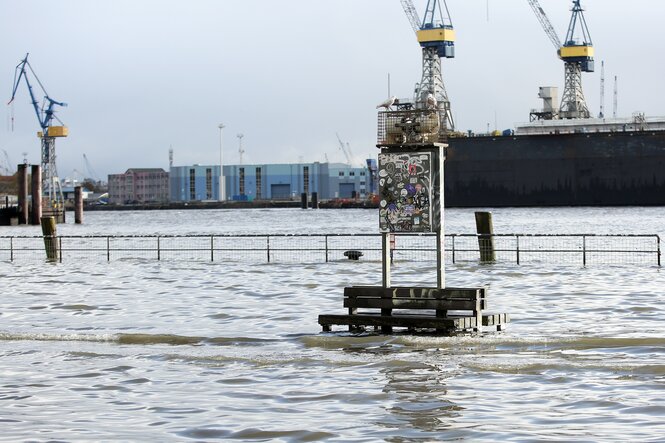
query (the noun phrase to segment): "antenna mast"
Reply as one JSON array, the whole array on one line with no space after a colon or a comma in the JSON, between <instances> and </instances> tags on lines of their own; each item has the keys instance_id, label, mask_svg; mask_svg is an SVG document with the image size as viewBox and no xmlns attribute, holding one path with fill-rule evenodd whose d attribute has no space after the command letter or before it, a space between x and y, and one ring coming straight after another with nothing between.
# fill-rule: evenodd
<instances>
[{"instance_id":1,"label":"antenna mast","mask_svg":"<svg viewBox=\"0 0 665 443\"><path fill-rule=\"evenodd\" d=\"M242 165L243 163L243 155L245 151L244 150L242 146L242 139L244 136L244 134L240 133L236 135L239 140L239 164Z\"/></svg>"},{"instance_id":2,"label":"antenna mast","mask_svg":"<svg viewBox=\"0 0 665 443\"><path fill-rule=\"evenodd\" d=\"M600 91L600 107L599 118L604 118L605 96L605 80L604 61L602 61L601 64L601 68Z\"/></svg>"},{"instance_id":3,"label":"antenna mast","mask_svg":"<svg viewBox=\"0 0 665 443\"><path fill-rule=\"evenodd\" d=\"M618 109L618 78L619 77L615 76L614 87L614 94L613 113L613 117L617 119Z\"/></svg>"}]
</instances>

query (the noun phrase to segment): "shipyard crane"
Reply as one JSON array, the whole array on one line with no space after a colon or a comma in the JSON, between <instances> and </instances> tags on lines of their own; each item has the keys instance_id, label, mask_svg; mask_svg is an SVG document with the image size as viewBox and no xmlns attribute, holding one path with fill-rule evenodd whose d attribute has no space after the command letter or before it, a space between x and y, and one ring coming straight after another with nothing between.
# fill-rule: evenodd
<instances>
[{"instance_id":1,"label":"shipyard crane","mask_svg":"<svg viewBox=\"0 0 665 443\"><path fill-rule=\"evenodd\" d=\"M101 181L100 178L92 166L87 157L85 153L83 153L83 157L88 175L88 179L89 177L95 181Z\"/></svg>"},{"instance_id":2,"label":"shipyard crane","mask_svg":"<svg viewBox=\"0 0 665 443\"><path fill-rule=\"evenodd\" d=\"M12 96L8 104L14 102L19 85L23 79L28 89L31 101L41 129L37 134L41 141L41 154L42 184L44 200L45 212L57 213L64 210L64 200L56 168L55 138L60 137L67 137L68 129L55 115L55 106L66 107L66 103L56 101L50 97L28 61L28 53L16 68ZM32 75L44 94L44 100L40 108L29 78L29 73ZM52 125L54 119L58 121L61 125Z\"/></svg>"},{"instance_id":3,"label":"shipyard crane","mask_svg":"<svg viewBox=\"0 0 665 443\"><path fill-rule=\"evenodd\" d=\"M340 146L340 148L344 155L347 161L347 163L350 167L352 164L352 158L349 150L347 150L348 144L348 142L346 148L344 143L341 139L338 133L336 133L337 138Z\"/></svg>"},{"instance_id":4,"label":"shipyard crane","mask_svg":"<svg viewBox=\"0 0 665 443\"><path fill-rule=\"evenodd\" d=\"M565 63L565 84L560 108L558 114L558 118L567 119L589 118L590 114L582 88L582 72L594 72L594 48L579 0L573 0L572 14L565 40L562 44L547 16L537 0L527 0L541 24L545 32L557 50L558 55Z\"/></svg>"},{"instance_id":5,"label":"shipyard crane","mask_svg":"<svg viewBox=\"0 0 665 443\"><path fill-rule=\"evenodd\" d=\"M428 0L423 20L421 21L412 0L399 0L422 48L422 78L415 91L415 99L416 107L422 109L431 108L433 103L443 113L447 130L454 131L454 126L450 103L442 77L441 58L455 58L455 33L446 2L445 0Z\"/></svg>"}]
</instances>

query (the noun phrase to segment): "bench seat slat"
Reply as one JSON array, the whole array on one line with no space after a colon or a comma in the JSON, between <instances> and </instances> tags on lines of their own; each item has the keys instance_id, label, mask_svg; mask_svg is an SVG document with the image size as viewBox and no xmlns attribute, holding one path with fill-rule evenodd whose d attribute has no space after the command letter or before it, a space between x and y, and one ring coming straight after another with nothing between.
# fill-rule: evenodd
<instances>
[{"instance_id":1,"label":"bench seat slat","mask_svg":"<svg viewBox=\"0 0 665 443\"><path fill-rule=\"evenodd\" d=\"M388 309L421 309L477 311L481 310L481 305L480 300L473 301L467 300L431 299L386 298L374 297L359 297L355 298L344 298L344 308L365 308Z\"/></svg>"}]
</instances>

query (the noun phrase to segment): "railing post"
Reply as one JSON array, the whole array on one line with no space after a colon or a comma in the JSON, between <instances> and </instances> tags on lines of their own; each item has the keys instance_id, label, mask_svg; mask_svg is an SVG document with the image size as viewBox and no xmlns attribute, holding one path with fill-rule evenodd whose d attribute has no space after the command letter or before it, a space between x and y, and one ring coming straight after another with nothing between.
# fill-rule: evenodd
<instances>
[{"instance_id":1,"label":"railing post","mask_svg":"<svg viewBox=\"0 0 665 443\"><path fill-rule=\"evenodd\" d=\"M454 234L451 236L452 242L452 263L455 264L456 258L455 253L456 255L455 246L455 236Z\"/></svg>"},{"instance_id":2,"label":"railing post","mask_svg":"<svg viewBox=\"0 0 665 443\"><path fill-rule=\"evenodd\" d=\"M10 261L13 262L14 255L13 250L13 237L10 237Z\"/></svg>"},{"instance_id":3,"label":"railing post","mask_svg":"<svg viewBox=\"0 0 665 443\"><path fill-rule=\"evenodd\" d=\"M520 265L520 258L519 239L520 235L516 235L516 257L517 265Z\"/></svg>"},{"instance_id":4,"label":"railing post","mask_svg":"<svg viewBox=\"0 0 665 443\"><path fill-rule=\"evenodd\" d=\"M583 266L586 266L586 236L584 235L582 236L583 242Z\"/></svg>"},{"instance_id":5,"label":"railing post","mask_svg":"<svg viewBox=\"0 0 665 443\"><path fill-rule=\"evenodd\" d=\"M325 238L325 261L327 264L329 260L328 249L328 236L326 233Z\"/></svg>"},{"instance_id":6,"label":"railing post","mask_svg":"<svg viewBox=\"0 0 665 443\"><path fill-rule=\"evenodd\" d=\"M660 238L657 234L656 239L657 237L657 259L658 265L660 268L661 264L661 247Z\"/></svg>"},{"instance_id":7,"label":"railing post","mask_svg":"<svg viewBox=\"0 0 665 443\"><path fill-rule=\"evenodd\" d=\"M210 252L211 262L214 262L214 236L211 235L210 240Z\"/></svg>"},{"instance_id":8,"label":"railing post","mask_svg":"<svg viewBox=\"0 0 665 443\"><path fill-rule=\"evenodd\" d=\"M110 262L110 236L108 236L106 237L107 243L107 262Z\"/></svg>"},{"instance_id":9,"label":"railing post","mask_svg":"<svg viewBox=\"0 0 665 443\"><path fill-rule=\"evenodd\" d=\"M161 259L160 241L160 236L157 236L157 260L160 261Z\"/></svg>"},{"instance_id":10,"label":"railing post","mask_svg":"<svg viewBox=\"0 0 665 443\"><path fill-rule=\"evenodd\" d=\"M268 235L266 236L267 246L267 262L270 263L270 236Z\"/></svg>"},{"instance_id":11,"label":"railing post","mask_svg":"<svg viewBox=\"0 0 665 443\"><path fill-rule=\"evenodd\" d=\"M59 251L59 262L62 263L62 254L63 256L62 247L62 237L58 237Z\"/></svg>"}]
</instances>

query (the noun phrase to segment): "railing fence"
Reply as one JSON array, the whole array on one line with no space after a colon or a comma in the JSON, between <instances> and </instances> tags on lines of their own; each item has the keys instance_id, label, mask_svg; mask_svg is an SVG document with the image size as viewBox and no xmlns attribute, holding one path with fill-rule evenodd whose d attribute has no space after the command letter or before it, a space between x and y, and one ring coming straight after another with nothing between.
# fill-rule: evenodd
<instances>
[{"instance_id":1,"label":"railing fence","mask_svg":"<svg viewBox=\"0 0 665 443\"><path fill-rule=\"evenodd\" d=\"M59 261L92 260L110 261L129 259L232 261L267 262L329 262L349 259L348 251L360 251L360 260L381 261L381 234L233 235L118 235L58 236ZM478 262L489 245L494 245L494 261L500 263L548 263L582 265L601 264L618 264L661 265L661 248L659 235L603 235L581 234L576 235L512 234L477 235L473 234L447 234L445 238L445 260L450 263L467 262ZM414 261L436 261L435 235L430 234L400 234L395 237L395 248L391 254L395 262ZM45 260L43 236L0 236L0 261Z\"/></svg>"}]
</instances>

